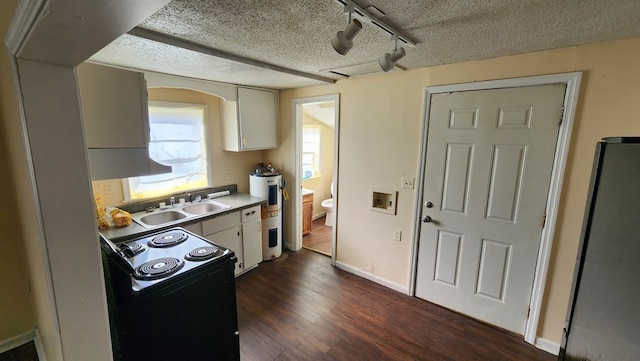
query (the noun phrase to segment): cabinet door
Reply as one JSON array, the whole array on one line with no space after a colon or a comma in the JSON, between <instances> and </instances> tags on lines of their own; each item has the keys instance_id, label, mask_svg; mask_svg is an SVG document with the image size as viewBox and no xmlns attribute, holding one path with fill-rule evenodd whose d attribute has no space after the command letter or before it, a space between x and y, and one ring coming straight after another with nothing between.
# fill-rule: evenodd
<instances>
[{"instance_id":1,"label":"cabinet door","mask_svg":"<svg viewBox=\"0 0 640 361\"><path fill-rule=\"evenodd\" d=\"M272 91L268 91L244 88L238 88L237 116L238 116L237 122L239 142L237 151L241 151L267 149L272 149L277 148L277 93Z\"/></svg>"},{"instance_id":2,"label":"cabinet door","mask_svg":"<svg viewBox=\"0 0 640 361\"><path fill-rule=\"evenodd\" d=\"M259 220L242 224L242 235L244 250L244 268L248 269L261 262L263 258L262 251L262 227L260 219Z\"/></svg>"},{"instance_id":3,"label":"cabinet door","mask_svg":"<svg viewBox=\"0 0 640 361\"><path fill-rule=\"evenodd\" d=\"M233 250L238 260L235 266L235 273L236 275L240 273L244 270L244 258L241 234L241 229L239 225L230 228L213 234L205 235L205 238L217 245Z\"/></svg>"},{"instance_id":4,"label":"cabinet door","mask_svg":"<svg viewBox=\"0 0 640 361\"><path fill-rule=\"evenodd\" d=\"M187 230L199 236L201 236L203 235L202 230L201 223L199 222L191 224L183 225L180 226Z\"/></svg>"},{"instance_id":5,"label":"cabinet door","mask_svg":"<svg viewBox=\"0 0 640 361\"><path fill-rule=\"evenodd\" d=\"M313 204L313 194L308 195L303 195L303 203L302 210L303 214L302 219L302 234L305 235L311 232L312 228Z\"/></svg>"},{"instance_id":6,"label":"cabinet door","mask_svg":"<svg viewBox=\"0 0 640 361\"><path fill-rule=\"evenodd\" d=\"M88 148L148 148L149 132L146 83L142 73L135 72L87 63L82 63L76 68L81 100L85 133Z\"/></svg>"},{"instance_id":7,"label":"cabinet door","mask_svg":"<svg viewBox=\"0 0 640 361\"><path fill-rule=\"evenodd\" d=\"M223 230L239 225L241 219L240 212L235 212L209 219L202 221L202 234L207 235L217 233Z\"/></svg>"}]
</instances>

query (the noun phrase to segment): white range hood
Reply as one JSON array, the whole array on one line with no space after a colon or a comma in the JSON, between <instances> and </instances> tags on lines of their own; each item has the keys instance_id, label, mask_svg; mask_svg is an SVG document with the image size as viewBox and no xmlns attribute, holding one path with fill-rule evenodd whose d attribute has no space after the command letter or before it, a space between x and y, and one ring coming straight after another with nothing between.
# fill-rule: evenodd
<instances>
[{"instance_id":1,"label":"white range hood","mask_svg":"<svg viewBox=\"0 0 640 361\"><path fill-rule=\"evenodd\" d=\"M87 63L77 66L77 72L83 115L83 121L91 174L93 180L111 179L158 174L171 172L171 167L161 165L150 159L148 154L149 134L148 107L146 82L142 73L113 68Z\"/></svg>"}]
</instances>

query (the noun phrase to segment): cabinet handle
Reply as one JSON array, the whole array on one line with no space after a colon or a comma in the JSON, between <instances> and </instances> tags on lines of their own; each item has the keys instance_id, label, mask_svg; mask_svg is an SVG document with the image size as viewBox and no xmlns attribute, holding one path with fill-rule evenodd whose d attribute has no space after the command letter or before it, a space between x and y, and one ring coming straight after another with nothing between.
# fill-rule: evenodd
<instances>
[{"instance_id":1,"label":"cabinet handle","mask_svg":"<svg viewBox=\"0 0 640 361\"><path fill-rule=\"evenodd\" d=\"M255 209L254 211L248 212L244 215L248 216L253 215L256 213Z\"/></svg>"}]
</instances>

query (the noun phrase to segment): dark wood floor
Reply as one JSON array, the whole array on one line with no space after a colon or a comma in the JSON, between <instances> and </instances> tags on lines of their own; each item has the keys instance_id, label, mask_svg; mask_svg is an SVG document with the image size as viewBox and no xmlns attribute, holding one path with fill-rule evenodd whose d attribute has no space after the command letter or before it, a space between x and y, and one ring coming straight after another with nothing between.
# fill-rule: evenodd
<instances>
[{"instance_id":1,"label":"dark wood floor","mask_svg":"<svg viewBox=\"0 0 640 361\"><path fill-rule=\"evenodd\" d=\"M303 247L310 250L329 256L331 256L332 236L332 227L325 226L325 218L324 216L317 219L312 222L312 231L306 235L303 236Z\"/></svg>"},{"instance_id":2,"label":"dark wood floor","mask_svg":"<svg viewBox=\"0 0 640 361\"><path fill-rule=\"evenodd\" d=\"M328 257L303 249L282 259L261 263L258 268L236 279L241 352L242 361L295 360L416 360L451 361L472 360L519 361L551 361L557 358L526 343L520 337L412 297L407 296L359 277L330 266Z\"/></svg>"},{"instance_id":3,"label":"dark wood floor","mask_svg":"<svg viewBox=\"0 0 640 361\"><path fill-rule=\"evenodd\" d=\"M0 361L38 361L38 357L35 345L33 341L30 342L0 354Z\"/></svg>"}]
</instances>

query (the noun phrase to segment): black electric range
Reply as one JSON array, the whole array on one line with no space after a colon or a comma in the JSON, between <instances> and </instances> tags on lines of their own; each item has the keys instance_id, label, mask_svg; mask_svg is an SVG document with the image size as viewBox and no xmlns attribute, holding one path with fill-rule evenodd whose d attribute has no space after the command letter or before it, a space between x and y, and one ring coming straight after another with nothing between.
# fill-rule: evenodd
<instances>
[{"instance_id":1,"label":"black electric range","mask_svg":"<svg viewBox=\"0 0 640 361\"><path fill-rule=\"evenodd\" d=\"M182 228L177 227L116 244L102 238L103 258L114 358L118 361L141 360L239 360L239 339L235 293L234 270L236 259L233 251L214 244Z\"/></svg>"}]
</instances>

